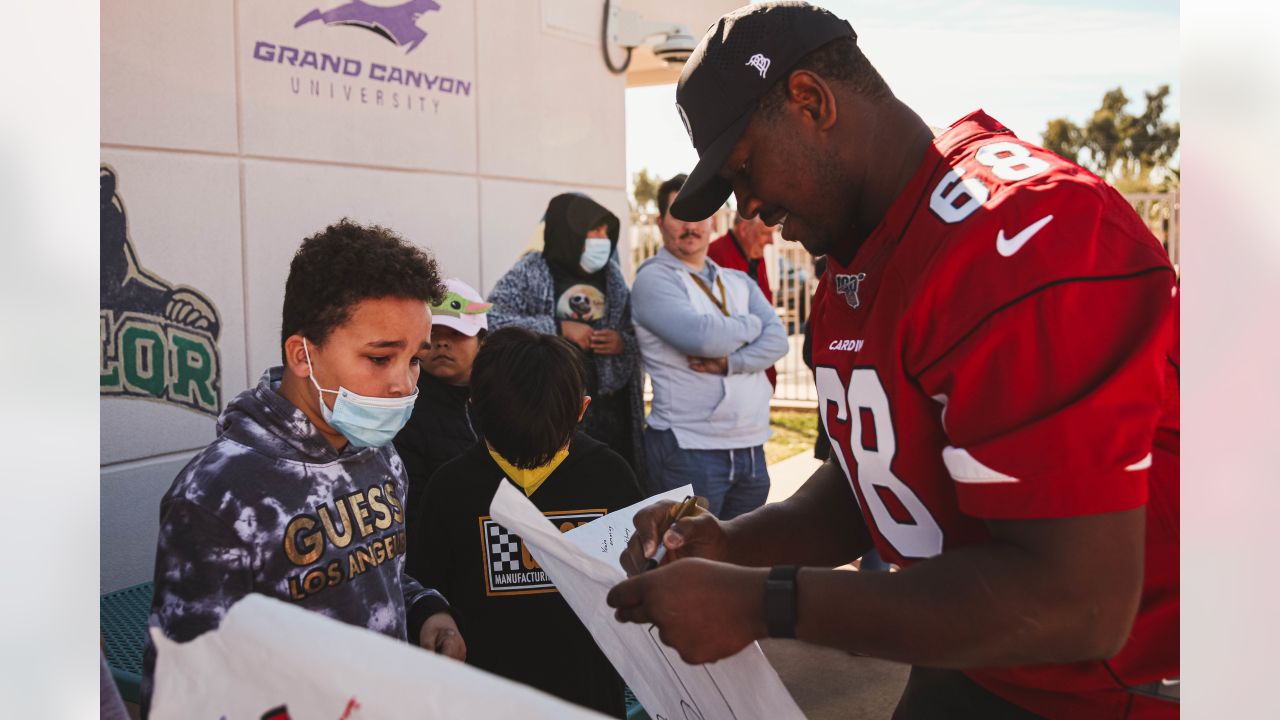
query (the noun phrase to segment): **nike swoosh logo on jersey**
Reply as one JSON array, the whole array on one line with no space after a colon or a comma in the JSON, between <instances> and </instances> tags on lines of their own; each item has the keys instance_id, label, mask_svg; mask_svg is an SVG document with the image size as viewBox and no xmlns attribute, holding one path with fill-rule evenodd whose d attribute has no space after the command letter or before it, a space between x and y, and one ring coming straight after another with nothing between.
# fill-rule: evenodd
<instances>
[{"instance_id":1,"label":"nike swoosh logo on jersey","mask_svg":"<svg viewBox=\"0 0 1280 720\"><path fill-rule=\"evenodd\" d=\"M997 250L1001 256L1010 257L1019 251L1026 242L1053 219L1054 215L1048 215L1009 238L1005 238L1004 229L998 231L996 242Z\"/></svg>"}]
</instances>

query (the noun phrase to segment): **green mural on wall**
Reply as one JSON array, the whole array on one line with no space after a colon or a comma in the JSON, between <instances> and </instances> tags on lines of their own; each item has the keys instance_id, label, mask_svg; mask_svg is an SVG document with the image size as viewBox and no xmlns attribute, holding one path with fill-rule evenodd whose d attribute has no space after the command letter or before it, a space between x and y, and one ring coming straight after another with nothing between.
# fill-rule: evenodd
<instances>
[{"instance_id":1,"label":"green mural on wall","mask_svg":"<svg viewBox=\"0 0 1280 720\"><path fill-rule=\"evenodd\" d=\"M221 324L215 305L203 294L190 287L171 284L141 267L129 230L123 201L119 192L119 180L113 168L105 164L100 167L100 246L101 258L100 295L100 395L160 400L216 417L222 408L219 348L217 342Z\"/></svg>"}]
</instances>

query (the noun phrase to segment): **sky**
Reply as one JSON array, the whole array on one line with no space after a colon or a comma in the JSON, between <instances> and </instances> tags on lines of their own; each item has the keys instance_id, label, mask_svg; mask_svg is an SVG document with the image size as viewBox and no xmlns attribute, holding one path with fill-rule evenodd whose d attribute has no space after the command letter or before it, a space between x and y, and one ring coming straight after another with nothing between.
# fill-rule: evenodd
<instances>
[{"instance_id":1,"label":"sky","mask_svg":"<svg viewBox=\"0 0 1280 720\"><path fill-rule=\"evenodd\" d=\"M1167 83L1171 88L1165 119L1179 120L1179 24L1177 0L816 0L818 4L848 20L858 34L860 46L897 95L931 125L944 127L979 107L1028 141L1039 142L1048 120L1062 116L1081 124L1097 109L1106 90L1121 86L1132 102L1130 110L1135 113L1145 106L1144 93ZM628 179L644 167L662 178L692 169L697 157L674 108L674 84L626 90L627 156Z\"/></svg>"}]
</instances>

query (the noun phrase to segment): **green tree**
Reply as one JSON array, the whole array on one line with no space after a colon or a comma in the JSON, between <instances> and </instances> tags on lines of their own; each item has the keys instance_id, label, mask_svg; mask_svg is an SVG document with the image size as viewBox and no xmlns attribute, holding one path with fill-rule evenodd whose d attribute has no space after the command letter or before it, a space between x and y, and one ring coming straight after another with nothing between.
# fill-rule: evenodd
<instances>
[{"instance_id":1,"label":"green tree","mask_svg":"<svg viewBox=\"0 0 1280 720\"><path fill-rule=\"evenodd\" d=\"M656 210L657 191L661 183L656 177L652 176L645 167L633 175L633 189L634 207L638 213L646 213L652 205Z\"/></svg>"},{"instance_id":2,"label":"green tree","mask_svg":"<svg viewBox=\"0 0 1280 720\"><path fill-rule=\"evenodd\" d=\"M1179 176L1178 168L1174 164L1180 137L1180 123L1163 120L1170 88L1163 84L1153 92L1145 92L1146 105L1143 113L1135 115L1128 112L1129 99L1119 87L1104 93L1101 105L1081 128L1064 117L1050 120L1043 134L1043 143L1046 148L1062 156L1076 161L1103 177L1124 192L1164 190L1177 185Z\"/></svg>"},{"instance_id":3,"label":"green tree","mask_svg":"<svg viewBox=\"0 0 1280 720\"><path fill-rule=\"evenodd\" d=\"M1042 144L1048 149L1063 157L1071 159L1077 159L1083 146L1084 138L1083 130L1070 121L1064 118L1050 120L1043 134Z\"/></svg>"}]
</instances>

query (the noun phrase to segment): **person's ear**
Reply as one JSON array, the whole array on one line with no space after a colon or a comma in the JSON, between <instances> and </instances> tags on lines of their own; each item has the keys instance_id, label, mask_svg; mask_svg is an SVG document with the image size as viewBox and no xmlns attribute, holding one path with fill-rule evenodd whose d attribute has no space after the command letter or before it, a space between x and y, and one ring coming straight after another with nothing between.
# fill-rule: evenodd
<instances>
[{"instance_id":1,"label":"person's ear","mask_svg":"<svg viewBox=\"0 0 1280 720\"><path fill-rule=\"evenodd\" d=\"M314 355L316 348L315 344L308 341L304 348L304 337L299 334L294 334L285 340L284 347L284 353L285 371L301 379L306 379L312 374L307 361L307 349Z\"/></svg>"},{"instance_id":2,"label":"person's ear","mask_svg":"<svg viewBox=\"0 0 1280 720\"><path fill-rule=\"evenodd\" d=\"M583 397L582 408L579 416L578 421L581 422L592 400L591 396L588 395Z\"/></svg>"},{"instance_id":3,"label":"person's ear","mask_svg":"<svg viewBox=\"0 0 1280 720\"><path fill-rule=\"evenodd\" d=\"M807 70L799 70L792 73L787 80L788 98L789 104L798 110L821 130L828 130L833 127L837 119L837 112L835 98L831 88L821 77Z\"/></svg>"}]
</instances>

